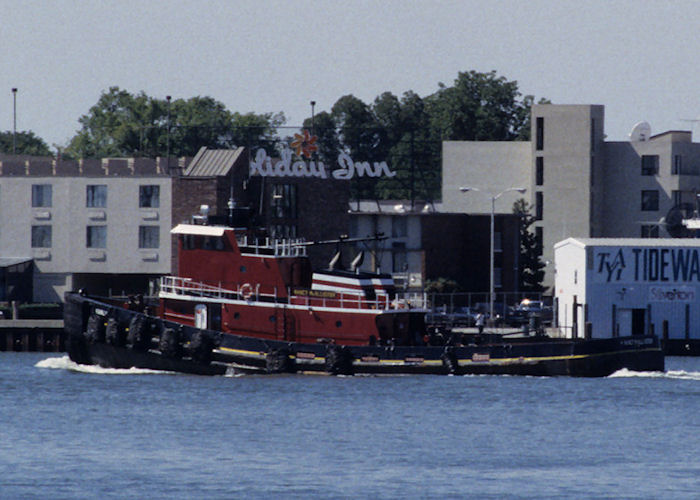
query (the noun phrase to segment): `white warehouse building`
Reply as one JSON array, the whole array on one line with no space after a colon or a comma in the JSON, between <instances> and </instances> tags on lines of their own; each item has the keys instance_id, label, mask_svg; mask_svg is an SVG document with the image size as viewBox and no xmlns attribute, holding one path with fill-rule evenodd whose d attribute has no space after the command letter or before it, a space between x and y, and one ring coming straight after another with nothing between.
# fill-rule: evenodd
<instances>
[{"instance_id":1,"label":"white warehouse building","mask_svg":"<svg viewBox=\"0 0 700 500\"><path fill-rule=\"evenodd\" d=\"M569 238L554 245L555 267L555 291L557 303L557 324L566 337L583 337L587 334L597 338L655 333L664 340L668 354L693 353L700 350L700 240L694 239L574 238Z\"/></svg>"}]
</instances>

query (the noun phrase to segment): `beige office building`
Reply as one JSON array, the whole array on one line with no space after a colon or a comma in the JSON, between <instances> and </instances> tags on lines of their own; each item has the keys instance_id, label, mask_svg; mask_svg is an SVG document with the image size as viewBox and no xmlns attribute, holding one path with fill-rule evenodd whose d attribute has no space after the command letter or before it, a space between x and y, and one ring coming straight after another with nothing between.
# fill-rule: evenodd
<instances>
[{"instance_id":1,"label":"beige office building","mask_svg":"<svg viewBox=\"0 0 700 500\"><path fill-rule=\"evenodd\" d=\"M483 213L490 211L492 199L511 187L527 187L526 195L508 191L495 200L496 213L511 213L514 200L523 196L532 206L536 217L535 230L543 244L543 261L547 262L545 286L554 286L554 244L567 238L643 238L691 236L682 224L683 217L693 213L700 184L700 143L693 143L690 131L670 131L651 136L649 126L643 123L634 127L628 141L606 141L604 130L604 107L600 105L565 105L543 104L531 108L531 142L483 142L449 141L443 143L443 209L450 212ZM472 187L474 191L460 192L459 186Z\"/></svg>"}]
</instances>

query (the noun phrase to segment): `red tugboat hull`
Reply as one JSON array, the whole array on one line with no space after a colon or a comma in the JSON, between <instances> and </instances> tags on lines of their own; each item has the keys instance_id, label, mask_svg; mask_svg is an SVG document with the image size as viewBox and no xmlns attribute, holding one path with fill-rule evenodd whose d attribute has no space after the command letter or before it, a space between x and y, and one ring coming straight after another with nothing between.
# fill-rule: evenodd
<instances>
[{"instance_id":1,"label":"red tugboat hull","mask_svg":"<svg viewBox=\"0 0 700 500\"><path fill-rule=\"evenodd\" d=\"M65 324L70 358L79 363L123 368L134 367L207 375L218 375L235 370L257 373L312 373L342 375L365 374L408 374L501 375L605 377L621 369L636 371L664 371L664 356L656 336L579 340L538 337L507 339L496 336L484 336L481 344L427 345L345 345L322 340L313 343L271 339L197 328L193 326L167 320L77 293L70 293L66 295Z\"/></svg>"}]
</instances>

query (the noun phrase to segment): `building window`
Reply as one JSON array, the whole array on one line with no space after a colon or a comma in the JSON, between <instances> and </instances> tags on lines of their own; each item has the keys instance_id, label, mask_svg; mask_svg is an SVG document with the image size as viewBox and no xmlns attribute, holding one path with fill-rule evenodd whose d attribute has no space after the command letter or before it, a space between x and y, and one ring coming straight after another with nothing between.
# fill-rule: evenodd
<instances>
[{"instance_id":1,"label":"building window","mask_svg":"<svg viewBox=\"0 0 700 500\"><path fill-rule=\"evenodd\" d=\"M537 193L536 191L535 212L535 219L538 220L542 220L543 218L543 193L539 190Z\"/></svg>"},{"instance_id":2,"label":"building window","mask_svg":"<svg viewBox=\"0 0 700 500\"><path fill-rule=\"evenodd\" d=\"M535 226L535 235L537 250L537 255L541 256L542 254L543 256L543 227L539 226Z\"/></svg>"},{"instance_id":3,"label":"building window","mask_svg":"<svg viewBox=\"0 0 700 500\"><path fill-rule=\"evenodd\" d=\"M682 170L682 156L680 155L674 155L671 174L674 175L680 175Z\"/></svg>"},{"instance_id":4,"label":"building window","mask_svg":"<svg viewBox=\"0 0 700 500\"><path fill-rule=\"evenodd\" d=\"M649 176L658 174L659 159L659 155L643 155L641 159L641 174L645 176Z\"/></svg>"},{"instance_id":5,"label":"building window","mask_svg":"<svg viewBox=\"0 0 700 500\"><path fill-rule=\"evenodd\" d=\"M271 236L272 238L281 239L297 238L298 231L296 225L291 225L278 224L270 226Z\"/></svg>"},{"instance_id":6,"label":"building window","mask_svg":"<svg viewBox=\"0 0 700 500\"><path fill-rule=\"evenodd\" d=\"M43 185L32 185L32 207L52 207L52 185L45 184Z\"/></svg>"},{"instance_id":7,"label":"building window","mask_svg":"<svg viewBox=\"0 0 700 500\"><path fill-rule=\"evenodd\" d=\"M139 248L144 248L148 249L159 248L159 226L139 226Z\"/></svg>"},{"instance_id":8,"label":"building window","mask_svg":"<svg viewBox=\"0 0 700 500\"><path fill-rule=\"evenodd\" d=\"M399 273L406 272L408 268L406 246L405 242L393 242L392 245L392 272Z\"/></svg>"},{"instance_id":9,"label":"building window","mask_svg":"<svg viewBox=\"0 0 700 500\"><path fill-rule=\"evenodd\" d=\"M673 190L672 193L672 200L673 206L681 205L682 201L682 191L678 190Z\"/></svg>"},{"instance_id":10,"label":"building window","mask_svg":"<svg viewBox=\"0 0 700 500\"><path fill-rule=\"evenodd\" d=\"M544 117L536 117L536 150L540 151L543 150L544 142Z\"/></svg>"},{"instance_id":11,"label":"building window","mask_svg":"<svg viewBox=\"0 0 700 500\"><path fill-rule=\"evenodd\" d=\"M499 231L494 231L494 252L502 252L502 233Z\"/></svg>"},{"instance_id":12,"label":"building window","mask_svg":"<svg viewBox=\"0 0 700 500\"><path fill-rule=\"evenodd\" d=\"M538 186L542 186L544 181L544 166L543 157L539 156L537 157L536 158L536 185Z\"/></svg>"},{"instance_id":13,"label":"building window","mask_svg":"<svg viewBox=\"0 0 700 500\"><path fill-rule=\"evenodd\" d=\"M502 286L502 268L500 267L494 267L494 288L501 288Z\"/></svg>"},{"instance_id":14,"label":"building window","mask_svg":"<svg viewBox=\"0 0 700 500\"><path fill-rule=\"evenodd\" d=\"M159 208L159 190L160 186L156 185L143 185L139 187L139 207L144 208Z\"/></svg>"},{"instance_id":15,"label":"building window","mask_svg":"<svg viewBox=\"0 0 700 500\"><path fill-rule=\"evenodd\" d=\"M407 217L395 216L391 218L392 224L392 237L407 237Z\"/></svg>"},{"instance_id":16,"label":"building window","mask_svg":"<svg viewBox=\"0 0 700 500\"><path fill-rule=\"evenodd\" d=\"M278 184L273 187L272 200L272 212L274 217L279 218L297 218L297 186L288 184Z\"/></svg>"},{"instance_id":17,"label":"building window","mask_svg":"<svg viewBox=\"0 0 700 500\"><path fill-rule=\"evenodd\" d=\"M652 225L641 225L641 238L659 238L659 227L656 223Z\"/></svg>"},{"instance_id":18,"label":"building window","mask_svg":"<svg viewBox=\"0 0 700 500\"><path fill-rule=\"evenodd\" d=\"M52 245L52 226L48 225L38 225L32 226L31 237L31 244L32 248L50 248Z\"/></svg>"},{"instance_id":19,"label":"building window","mask_svg":"<svg viewBox=\"0 0 700 500\"><path fill-rule=\"evenodd\" d=\"M658 211L659 207L659 190L642 190L642 196L641 211Z\"/></svg>"},{"instance_id":20,"label":"building window","mask_svg":"<svg viewBox=\"0 0 700 500\"><path fill-rule=\"evenodd\" d=\"M86 207L91 208L105 208L107 205L107 185L87 185L86 188Z\"/></svg>"},{"instance_id":21,"label":"building window","mask_svg":"<svg viewBox=\"0 0 700 500\"><path fill-rule=\"evenodd\" d=\"M86 248L106 248L107 234L107 226L87 226L86 241Z\"/></svg>"}]
</instances>

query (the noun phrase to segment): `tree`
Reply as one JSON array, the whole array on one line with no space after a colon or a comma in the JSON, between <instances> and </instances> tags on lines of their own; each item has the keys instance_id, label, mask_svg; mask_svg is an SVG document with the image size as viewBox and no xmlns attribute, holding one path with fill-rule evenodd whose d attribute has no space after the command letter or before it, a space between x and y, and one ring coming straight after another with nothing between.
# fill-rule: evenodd
<instances>
[{"instance_id":1,"label":"tree","mask_svg":"<svg viewBox=\"0 0 700 500\"><path fill-rule=\"evenodd\" d=\"M382 146L380 152L397 174L394 178L380 178L377 183L377 194L383 199L423 199L432 200L438 198L440 193L440 143L431 140L429 127L430 121L423 99L412 91L408 91L399 99L387 91L375 99L372 109L382 130L381 136Z\"/></svg>"},{"instance_id":2,"label":"tree","mask_svg":"<svg viewBox=\"0 0 700 500\"><path fill-rule=\"evenodd\" d=\"M13 154L13 149L15 154L21 155L42 156L51 156L51 151L45 141L37 136L31 131L22 131L15 134L10 130L5 132L0 132L0 153L9 154Z\"/></svg>"},{"instance_id":3,"label":"tree","mask_svg":"<svg viewBox=\"0 0 700 500\"><path fill-rule=\"evenodd\" d=\"M144 92L134 95L117 87L112 87L101 95L97 103L78 120L82 127L70 142L64 154L76 158L149 156L194 156L202 146L213 148L230 148L238 146L264 147L275 141L277 128L285 122L283 113L257 115L253 113L244 114L232 113L221 103L210 97L199 96L171 101L149 97Z\"/></svg>"},{"instance_id":4,"label":"tree","mask_svg":"<svg viewBox=\"0 0 700 500\"><path fill-rule=\"evenodd\" d=\"M542 247L542 243L530 229L536 220L531 214L532 206L527 204L526 200L521 198L514 203L512 212L518 216L519 222L520 248L519 263L520 289L525 292L544 292L545 289L542 284L544 277L544 270L545 264L541 261Z\"/></svg>"},{"instance_id":5,"label":"tree","mask_svg":"<svg viewBox=\"0 0 700 500\"><path fill-rule=\"evenodd\" d=\"M460 72L452 87L447 87L441 83L437 92L427 98L433 134L438 140L504 141L529 138L529 113L533 100L533 96L525 96L521 101L517 81L508 81L504 76L498 77L495 71L480 73L472 70L468 72Z\"/></svg>"}]
</instances>

